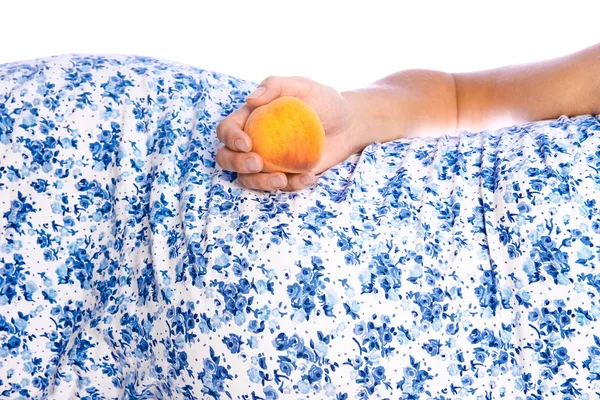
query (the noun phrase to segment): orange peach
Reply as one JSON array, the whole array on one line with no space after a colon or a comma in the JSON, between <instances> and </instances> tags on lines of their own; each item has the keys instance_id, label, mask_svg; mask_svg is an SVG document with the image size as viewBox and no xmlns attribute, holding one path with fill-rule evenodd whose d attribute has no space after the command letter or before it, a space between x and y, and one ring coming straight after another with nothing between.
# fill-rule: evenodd
<instances>
[{"instance_id":1,"label":"orange peach","mask_svg":"<svg viewBox=\"0 0 600 400\"><path fill-rule=\"evenodd\" d=\"M252 112L245 123L244 130L252 139L252 150L262 157L264 166L263 171L268 172L302 173L309 171L317 165L322 157L325 138L323 126L316 112L305 102L295 97L285 96L257 108Z\"/></svg>"}]
</instances>

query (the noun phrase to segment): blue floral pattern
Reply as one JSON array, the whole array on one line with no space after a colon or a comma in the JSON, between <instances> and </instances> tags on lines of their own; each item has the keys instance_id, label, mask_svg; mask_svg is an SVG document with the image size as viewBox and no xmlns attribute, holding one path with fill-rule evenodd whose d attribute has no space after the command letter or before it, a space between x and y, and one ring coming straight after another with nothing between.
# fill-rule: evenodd
<instances>
[{"instance_id":1,"label":"blue floral pattern","mask_svg":"<svg viewBox=\"0 0 600 400\"><path fill-rule=\"evenodd\" d=\"M538 122L491 131L374 144L322 175L314 188L297 193L266 193L242 190L234 175L215 166L216 124L240 105L257 85L225 75L165 61L143 57L74 55L0 65L0 398L165 399L461 399L594 399L600 391L600 220L600 120L589 115Z\"/></svg>"}]
</instances>

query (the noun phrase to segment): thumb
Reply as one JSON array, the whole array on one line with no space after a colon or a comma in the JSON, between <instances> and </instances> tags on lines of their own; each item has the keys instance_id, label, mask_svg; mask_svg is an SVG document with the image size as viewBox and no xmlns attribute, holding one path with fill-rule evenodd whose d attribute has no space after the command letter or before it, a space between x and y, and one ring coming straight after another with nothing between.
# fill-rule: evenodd
<instances>
[{"instance_id":1,"label":"thumb","mask_svg":"<svg viewBox=\"0 0 600 400\"><path fill-rule=\"evenodd\" d=\"M305 99L312 89L318 84L310 79L302 77L284 77L270 76L261 82L258 88L247 97L246 100L247 104L253 107L258 107L266 104L280 97L287 96L293 96L301 99Z\"/></svg>"}]
</instances>

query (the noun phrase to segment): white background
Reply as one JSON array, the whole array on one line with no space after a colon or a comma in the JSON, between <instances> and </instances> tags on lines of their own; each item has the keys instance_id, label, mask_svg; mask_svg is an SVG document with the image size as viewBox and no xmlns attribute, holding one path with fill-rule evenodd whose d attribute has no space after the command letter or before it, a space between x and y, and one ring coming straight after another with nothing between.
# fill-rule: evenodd
<instances>
[{"instance_id":1,"label":"white background","mask_svg":"<svg viewBox=\"0 0 600 400\"><path fill-rule=\"evenodd\" d=\"M42 1L0 0L0 63L67 53L116 53L152 56L226 73L258 82L268 75L303 75L344 90L363 86L390 73L407 68L426 68L457 72L485 69L508 64L529 62L564 55L600 41L600 3L595 1L552 2L548 1L434 1L389 2L370 0L360 2L340 1L262 1L258 0L232 1L167 1L154 3L150 1Z\"/></svg>"}]
</instances>

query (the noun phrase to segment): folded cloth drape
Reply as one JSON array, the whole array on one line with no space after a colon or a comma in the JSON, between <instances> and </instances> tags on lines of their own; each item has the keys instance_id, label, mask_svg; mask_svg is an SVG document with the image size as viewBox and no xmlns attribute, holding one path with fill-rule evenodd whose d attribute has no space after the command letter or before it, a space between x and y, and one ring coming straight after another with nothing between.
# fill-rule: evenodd
<instances>
[{"instance_id":1,"label":"folded cloth drape","mask_svg":"<svg viewBox=\"0 0 600 400\"><path fill-rule=\"evenodd\" d=\"M313 399L488 399L595 398L600 390L600 270L600 123L595 116L585 115L444 138L404 140L373 145L322 175L315 188L296 193L266 193L243 190L232 175L215 165L216 124L238 106L255 87L254 83L180 64L136 56L71 55L0 65L0 398Z\"/></svg>"}]
</instances>

